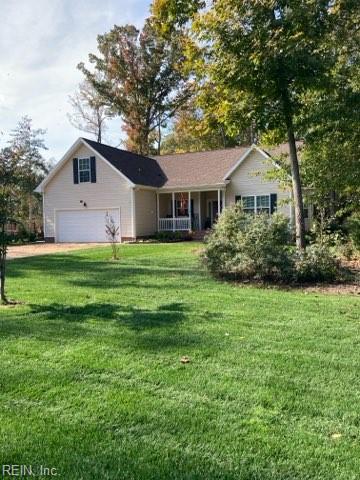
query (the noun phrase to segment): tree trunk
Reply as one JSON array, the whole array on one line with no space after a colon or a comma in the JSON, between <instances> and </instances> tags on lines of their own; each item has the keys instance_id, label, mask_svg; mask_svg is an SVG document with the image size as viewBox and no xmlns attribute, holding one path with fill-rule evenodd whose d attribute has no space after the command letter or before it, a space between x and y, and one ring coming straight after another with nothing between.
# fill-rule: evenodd
<instances>
[{"instance_id":1,"label":"tree trunk","mask_svg":"<svg viewBox=\"0 0 360 480\"><path fill-rule=\"evenodd\" d=\"M291 170L293 195L295 215L295 222L296 244L298 250L305 250L305 225L303 205L302 187L301 182L300 172L295 139L293 121L292 105L289 96L288 88L282 79L281 83L281 95L284 117L287 129L287 134L289 149ZM282 77L280 74L280 80Z\"/></svg>"},{"instance_id":2,"label":"tree trunk","mask_svg":"<svg viewBox=\"0 0 360 480\"><path fill-rule=\"evenodd\" d=\"M30 233L33 233L34 230L33 225L33 200L32 195L30 192L28 195L28 229Z\"/></svg>"},{"instance_id":3,"label":"tree trunk","mask_svg":"<svg viewBox=\"0 0 360 480\"><path fill-rule=\"evenodd\" d=\"M140 150L140 154L145 156L149 154L149 136L150 134L148 129L145 130L147 131L141 132L140 137L140 143L141 141Z\"/></svg>"},{"instance_id":4,"label":"tree trunk","mask_svg":"<svg viewBox=\"0 0 360 480\"><path fill-rule=\"evenodd\" d=\"M158 149L157 153L160 157L161 153L161 122L159 118L158 133Z\"/></svg>"},{"instance_id":5,"label":"tree trunk","mask_svg":"<svg viewBox=\"0 0 360 480\"><path fill-rule=\"evenodd\" d=\"M6 255L2 250L0 253L0 303L2 304L6 304L7 302L6 296L5 293L5 283L6 263Z\"/></svg>"},{"instance_id":6,"label":"tree trunk","mask_svg":"<svg viewBox=\"0 0 360 480\"><path fill-rule=\"evenodd\" d=\"M336 210L336 192L332 190L330 193L329 211L330 215L333 217L335 216Z\"/></svg>"},{"instance_id":7,"label":"tree trunk","mask_svg":"<svg viewBox=\"0 0 360 480\"><path fill-rule=\"evenodd\" d=\"M101 115L98 109L96 113L97 117L97 141L98 143L102 143L102 122Z\"/></svg>"},{"instance_id":8,"label":"tree trunk","mask_svg":"<svg viewBox=\"0 0 360 480\"><path fill-rule=\"evenodd\" d=\"M292 179L293 197L294 201L295 217L296 247L300 250L305 250L305 226L303 206L303 201L302 190L299 166L294 133L292 128L288 126L287 134L290 153L290 159Z\"/></svg>"}]
</instances>

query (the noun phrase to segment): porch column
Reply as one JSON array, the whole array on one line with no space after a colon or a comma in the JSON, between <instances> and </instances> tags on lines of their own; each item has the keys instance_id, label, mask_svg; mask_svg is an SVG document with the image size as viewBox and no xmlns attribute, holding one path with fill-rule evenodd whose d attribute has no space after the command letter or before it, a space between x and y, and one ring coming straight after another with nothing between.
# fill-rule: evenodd
<instances>
[{"instance_id":1,"label":"porch column","mask_svg":"<svg viewBox=\"0 0 360 480\"><path fill-rule=\"evenodd\" d=\"M157 191L156 195L157 199L157 222L158 232L159 230L160 219L159 204L159 194Z\"/></svg>"},{"instance_id":2,"label":"porch column","mask_svg":"<svg viewBox=\"0 0 360 480\"><path fill-rule=\"evenodd\" d=\"M191 220L192 211L191 213L191 193L189 190L188 195L188 208L189 224L189 233L192 229Z\"/></svg>"},{"instance_id":3,"label":"porch column","mask_svg":"<svg viewBox=\"0 0 360 480\"><path fill-rule=\"evenodd\" d=\"M175 192L172 192L172 217L173 229L173 233L175 230Z\"/></svg>"},{"instance_id":4,"label":"porch column","mask_svg":"<svg viewBox=\"0 0 360 480\"><path fill-rule=\"evenodd\" d=\"M226 195L226 191L224 190L222 190L222 209L226 208L225 207Z\"/></svg>"},{"instance_id":5,"label":"porch column","mask_svg":"<svg viewBox=\"0 0 360 480\"><path fill-rule=\"evenodd\" d=\"M201 193L199 190L198 194L199 192L199 230L202 230L202 226L201 211Z\"/></svg>"},{"instance_id":6,"label":"porch column","mask_svg":"<svg viewBox=\"0 0 360 480\"><path fill-rule=\"evenodd\" d=\"M222 190L218 189L218 216L221 212L221 191Z\"/></svg>"}]
</instances>

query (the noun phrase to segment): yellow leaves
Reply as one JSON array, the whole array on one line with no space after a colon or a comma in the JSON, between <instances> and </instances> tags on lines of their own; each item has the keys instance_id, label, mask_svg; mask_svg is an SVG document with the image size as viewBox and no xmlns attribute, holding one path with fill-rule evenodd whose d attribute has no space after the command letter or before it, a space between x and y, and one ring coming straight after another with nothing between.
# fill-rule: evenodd
<instances>
[{"instance_id":1,"label":"yellow leaves","mask_svg":"<svg viewBox=\"0 0 360 480\"><path fill-rule=\"evenodd\" d=\"M259 66L261 65L261 61L262 61L261 57L255 52L253 52L249 57L249 58L254 65Z\"/></svg>"},{"instance_id":2,"label":"yellow leaves","mask_svg":"<svg viewBox=\"0 0 360 480\"><path fill-rule=\"evenodd\" d=\"M300 31L297 32L288 38L291 40L294 41L299 41L304 38L304 32Z\"/></svg>"}]
</instances>

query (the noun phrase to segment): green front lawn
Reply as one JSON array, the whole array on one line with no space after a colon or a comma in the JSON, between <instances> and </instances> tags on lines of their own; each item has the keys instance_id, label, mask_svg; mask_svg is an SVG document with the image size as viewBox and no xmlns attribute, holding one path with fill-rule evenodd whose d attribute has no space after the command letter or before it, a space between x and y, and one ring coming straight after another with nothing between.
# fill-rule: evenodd
<instances>
[{"instance_id":1,"label":"green front lawn","mask_svg":"<svg viewBox=\"0 0 360 480\"><path fill-rule=\"evenodd\" d=\"M121 247L121 262L109 262L109 248L9 261L8 295L26 302L21 306L0 308L0 463L54 466L65 480L111 479L167 480L180 479L292 480L299 479L358 479L360 474L360 298L234 286L214 281L203 270L196 255L197 243L165 245L137 245ZM182 355L190 356L190 364L180 364Z\"/></svg>"}]
</instances>

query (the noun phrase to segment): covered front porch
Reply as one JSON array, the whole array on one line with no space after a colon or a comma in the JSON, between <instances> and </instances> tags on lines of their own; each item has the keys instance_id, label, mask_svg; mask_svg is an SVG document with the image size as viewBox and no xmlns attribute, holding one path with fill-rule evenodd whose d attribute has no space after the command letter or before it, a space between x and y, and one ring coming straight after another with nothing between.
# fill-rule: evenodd
<instances>
[{"instance_id":1,"label":"covered front porch","mask_svg":"<svg viewBox=\"0 0 360 480\"><path fill-rule=\"evenodd\" d=\"M158 231L198 231L210 229L225 205L225 189L217 189L215 190L177 191L161 192L157 193L157 209Z\"/></svg>"}]
</instances>

